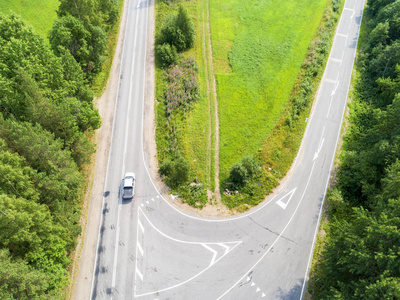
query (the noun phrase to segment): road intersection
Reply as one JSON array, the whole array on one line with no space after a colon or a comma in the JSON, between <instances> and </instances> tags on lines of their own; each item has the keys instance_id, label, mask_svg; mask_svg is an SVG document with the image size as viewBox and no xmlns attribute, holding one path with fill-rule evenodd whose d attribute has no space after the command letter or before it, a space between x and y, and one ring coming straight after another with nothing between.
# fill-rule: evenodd
<instances>
[{"instance_id":1,"label":"road intersection","mask_svg":"<svg viewBox=\"0 0 400 300\"><path fill-rule=\"evenodd\" d=\"M149 10L154 8L147 1L130 0L120 75L120 81L114 116L113 132L104 194L91 296L93 299L300 299L304 297L308 273L323 203L333 163L346 103L364 4L364 0L347 0L336 33L333 45L314 105L300 149L286 182L280 186L278 191L248 213L227 219L202 219L181 212L160 194L153 182L148 170L147 155L143 150L143 123L144 101L155 101L144 96L147 31ZM123 201L120 196L121 182L124 172L134 171L137 179L134 201Z\"/></svg>"}]
</instances>

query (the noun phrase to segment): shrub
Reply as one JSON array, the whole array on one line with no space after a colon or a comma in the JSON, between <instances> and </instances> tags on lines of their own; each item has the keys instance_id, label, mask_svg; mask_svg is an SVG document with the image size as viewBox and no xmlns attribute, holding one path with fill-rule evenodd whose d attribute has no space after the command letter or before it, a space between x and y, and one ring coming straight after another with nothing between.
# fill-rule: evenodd
<instances>
[{"instance_id":1,"label":"shrub","mask_svg":"<svg viewBox=\"0 0 400 300\"><path fill-rule=\"evenodd\" d=\"M172 186L177 186L182 184L188 181L189 176L190 166L188 162L182 157L178 157L175 161L172 162L172 169L169 177L169 181Z\"/></svg>"},{"instance_id":2,"label":"shrub","mask_svg":"<svg viewBox=\"0 0 400 300\"><path fill-rule=\"evenodd\" d=\"M178 55L176 49L176 47L172 45L172 46L166 43L164 43L164 44L156 46L155 51L156 57L161 67L162 68L166 68L173 64L177 63Z\"/></svg>"},{"instance_id":3,"label":"shrub","mask_svg":"<svg viewBox=\"0 0 400 300\"><path fill-rule=\"evenodd\" d=\"M249 178L253 177L259 168L260 164L259 163L253 156L247 155L242 158L241 162L243 166L246 170L249 177Z\"/></svg>"},{"instance_id":4,"label":"shrub","mask_svg":"<svg viewBox=\"0 0 400 300\"><path fill-rule=\"evenodd\" d=\"M162 176L169 176L172 172L172 162L168 159L166 159L160 167L159 170L159 174Z\"/></svg>"},{"instance_id":5,"label":"shrub","mask_svg":"<svg viewBox=\"0 0 400 300\"><path fill-rule=\"evenodd\" d=\"M158 43L164 44L166 43L176 47L177 51L180 52L193 47L195 40L195 31L194 27L193 22L190 18L186 10L180 5L178 14L174 15L168 15L161 29L161 36L157 38Z\"/></svg>"},{"instance_id":6,"label":"shrub","mask_svg":"<svg viewBox=\"0 0 400 300\"><path fill-rule=\"evenodd\" d=\"M230 178L231 182L235 184L237 186L243 186L247 181L249 177L249 175L246 168L241 162L237 162L231 167L230 172Z\"/></svg>"}]
</instances>

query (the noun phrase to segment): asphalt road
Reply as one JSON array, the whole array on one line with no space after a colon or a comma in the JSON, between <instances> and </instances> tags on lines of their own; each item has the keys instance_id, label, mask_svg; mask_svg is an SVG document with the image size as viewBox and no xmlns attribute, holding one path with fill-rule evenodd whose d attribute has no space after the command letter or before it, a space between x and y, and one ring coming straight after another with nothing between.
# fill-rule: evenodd
<instances>
[{"instance_id":1,"label":"asphalt road","mask_svg":"<svg viewBox=\"0 0 400 300\"><path fill-rule=\"evenodd\" d=\"M333 46L314 106L302 144L288 180L281 186L280 190L257 208L244 215L222 220L206 220L187 215L179 211L160 195L152 181L146 165L146 155L143 151L143 117L147 27L148 21L149 1L130 0L126 29L119 88L105 189L91 299L300 299L304 296L315 237L341 127L355 54L364 0L347 0L337 30ZM137 177L135 197L132 201L121 201L120 192L123 175L129 171L135 172Z\"/></svg>"}]
</instances>

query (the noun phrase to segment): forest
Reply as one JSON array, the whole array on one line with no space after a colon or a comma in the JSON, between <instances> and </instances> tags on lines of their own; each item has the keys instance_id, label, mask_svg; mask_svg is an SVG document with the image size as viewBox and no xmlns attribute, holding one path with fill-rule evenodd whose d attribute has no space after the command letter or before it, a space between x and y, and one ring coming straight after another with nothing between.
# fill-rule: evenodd
<instances>
[{"instance_id":1,"label":"forest","mask_svg":"<svg viewBox=\"0 0 400 300\"><path fill-rule=\"evenodd\" d=\"M93 105L93 94L89 85L102 66L108 31L118 19L117 2L108 0L83 0L79 1L61 0L56 19L49 34L48 41L44 39L19 17L13 14L8 16L0 14L0 299L64 299L69 279L67 270L70 263L70 254L75 249L77 238L81 231L79 223L83 193L86 183L83 171L95 149L91 139L93 132L101 126L101 120L98 112Z\"/></svg>"},{"instance_id":2,"label":"forest","mask_svg":"<svg viewBox=\"0 0 400 300\"><path fill-rule=\"evenodd\" d=\"M326 235L323 241L323 249L312 272L309 290L314 299L400 299L400 293L400 104L400 0L369 0L364 15L356 66L356 74L350 107L349 124L342 148L336 186L329 192L327 199L328 223L325 227Z\"/></svg>"}]
</instances>

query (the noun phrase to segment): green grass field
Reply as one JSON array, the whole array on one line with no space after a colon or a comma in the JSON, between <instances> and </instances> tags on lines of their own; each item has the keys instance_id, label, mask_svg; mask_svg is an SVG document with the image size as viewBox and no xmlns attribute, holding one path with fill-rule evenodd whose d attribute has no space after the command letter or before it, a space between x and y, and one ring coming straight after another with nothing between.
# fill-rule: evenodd
<instances>
[{"instance_id":1,"label":"green grass field","mask_svg":"<svg viewBox=\"0 0 400 300\"><path fill-rule=\"evenodd\" d=\"M219 104L220 132L220 180L226 179L230 166L241 159L244 155L257 153L263 143L276 124L284 110L306 54L308 46L315 34L329 0L318 1L312 0L283 0L279 1L265 0L249 0L244 2L239 0L212 0L210 4L210 13L212 36L213 58L216 75ZM191 138L196 139L196 135Z\"/></svg>"},{"instance_id":2,"label":"green grass field","mask_svg":"<svg viewBox=\"0 0 400 300\"><path fill-rule=\"evenodd\" d=\"M52 26L54 20L57 16L56 11L59 5L59 0L0 0L0 12L7 15L14 13L21 16L22 18L34 28L36 32L43 36L47 41L47 36Z\"/></svg>"}]
</instances>

